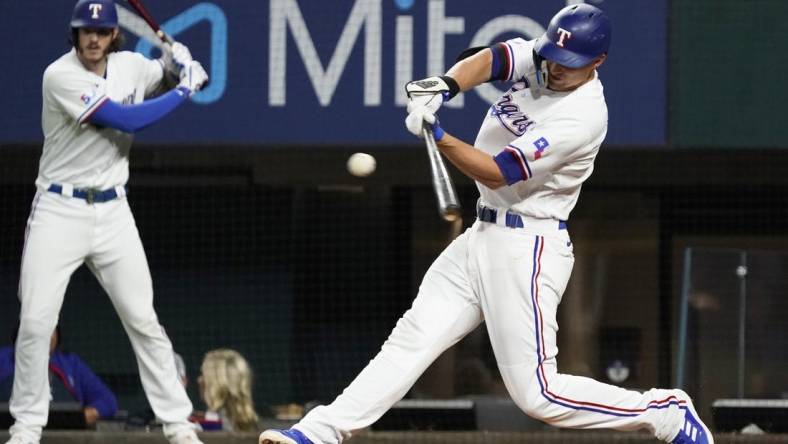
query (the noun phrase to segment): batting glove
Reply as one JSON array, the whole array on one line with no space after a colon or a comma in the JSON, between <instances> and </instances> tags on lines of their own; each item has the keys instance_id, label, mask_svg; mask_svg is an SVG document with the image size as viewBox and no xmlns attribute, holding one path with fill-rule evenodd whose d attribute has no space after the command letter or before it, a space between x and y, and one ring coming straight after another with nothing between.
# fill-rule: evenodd
<instances>
[{"instance_id":1,"label":"batting glove","mask_svg":"<svg viewBox=\"0 0 788 444\"><path fill-rule=\"evenodd\" d=\"M460 89L456 81L452 78L448 76L438 76L410 82L406 84L406 92L409 99L408 108L408 113L420 106L428 106L434 114L444 101L448 101L458 93Z\"/></svg>"},{"instance_id":2,"label":"batting glove","mask_svg":"<svg viewBox=\"0 0 788 444\"><path fill-rule=\"evenodd\" d=\"M193 60L189 49L184 45L178 42L174 42L171 44L165 44L161 46L162 56L158 59L162 66L165 73L178 80L181 69Z\"/></svg>"},{"instance_id":3,"label":"batting glove","mask_svg":"<svg viewBox=\"0 0 788 444\"><path fill-rule=\"evenodd\" d=\"M189 49L186 46L179 42L173 42L171 46L172 61L176 67L180 70L181 69L193 61L193 59Z\"/></svg>"},{"instance_id":4,"label":"batting glove","mask_svg":"<svg viewBox=\"0 0 788 444\"><path fill-rule=\"evenodd\" d=\"M190 61L180 72L180 83L178 84L178 88L185 92L190 97L204 86L208 80L208 75L202 66L198 61Z\"/></svg>"},{"instance_id":5,"label":"batting glove","mask_svg":"<svg viewBox=\"0 0 788 444\"><path fill-rule=\"evenodd\" d=\"M405 120L407 129L413 134L420 138L423 138L422 130L425 123L432 128L434 139L439 142L444 136L445 132L441 127L437 116L426 107L420 107L409 113Z\"/></svg>"}]
</instances>

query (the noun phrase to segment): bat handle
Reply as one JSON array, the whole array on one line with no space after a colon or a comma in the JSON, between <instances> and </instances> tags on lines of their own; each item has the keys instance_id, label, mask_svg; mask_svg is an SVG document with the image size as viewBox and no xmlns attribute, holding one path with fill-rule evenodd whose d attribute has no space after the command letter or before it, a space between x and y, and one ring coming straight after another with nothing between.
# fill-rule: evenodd
<instances>
[{"instance_id":1,"label":"bat handle","mask_svg":"<svg viewBox=\"0 0 788 444\"><path fill-rule=\"evenodd\" d=\"M428 125L424 124L423 123L422 130L422 135L429 149L432 150L432 145L435 145L435 149L437 152L437 146L434 140L434 136L432 131L430 127Z\"/></svg>"},{"instance_id":2,"label":"bat handle","mask_svg":"<svg viewBox=\"0 0 788 444\"><path fill-rule=\"evenodd\" d=\"M422 134L424 138L426 145L431 166L433 186L438 202L438 209L441 216L444 220L451 222L461 219L461 208L452 182L445 165L442 160L436 143L432 129L429 125L424 125L422 129Z\"/></svg>"},{"instance_id":3,"label":"bat handle","mask_svg":"<svg viewBox=\"0 0 788 444\"><path fill-rule=\"evenodd\" d=\"M160 29L156 30L156 34L162 41L163 42L171 45L174 43L174 39L171 36Z\"/></svg>"}]
</instances>

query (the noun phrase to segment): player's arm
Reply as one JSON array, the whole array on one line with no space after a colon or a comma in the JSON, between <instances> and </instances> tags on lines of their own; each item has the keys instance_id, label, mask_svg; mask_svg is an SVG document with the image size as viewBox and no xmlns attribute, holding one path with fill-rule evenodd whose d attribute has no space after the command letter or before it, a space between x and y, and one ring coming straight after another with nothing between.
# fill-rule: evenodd
<instances>
[{"instance_id":1,"label":"player's arm","mask_svg":"<svg viewBox=\"0 0 788 444\"><path fill-rule=\"evenodd\" d=\"M460 171L489 188L494 189L551 174L578 155L578 149L588 144L591 140L587 122L575 116L567 116L553 119L549 122L536 126L504 148L496 155L492 156L450 135L443 130L434 114L425 114L417 110L410 114L406 120L407 128L416 135L414 122L423 121L431 125L438 148ZM604 137L606 124L600 127L600 142Z\"/></svg>"},{"instance_id":2,"label":"player's arm","mask_svg":"<svg viewBox=\"0 0 788 444\"><path fill-rule=\"evenodd\" d=\"M418 112L425 114L433 114L437 112L443 102L448 101L460 92L468 90L490 79L490 67L492 63L492 53L488 48L475 53L466 58L459 61L443 76L438 76L410 82L406 84L406 93L408 97L407 111L411 114ZM408 124L412 132L420 137L423 121L416 119Z\"/></svg>"},{"instance_id":3,"label":"player's arm","mask_svg":"<svg viewBox=\"0 0 788 444\"><path fill-rule=\"evenodd\" d=\"M406 91L411 100L416 96L431 94L440 94L444 101L449 100L454 97L457 93L467 91L486 82L497 81L516 81L525 80L529 86L536 83L537 58L534 54L533 48L534 42L525 40L520 37L503 42L499 42L488 47L478 47L468 48L459 55L456 62L444 75L410 82L406 86ZM409 112L415 108L410 106Z\"/></svg>"},{"instance_id":4,"label":"player's arm","mask_svg":"<svg viewBox=\"0 0 788 444\"><path fill-rule=\"evenodd\" d=\"M497 189L507 184L500 168L492 156L444 132L440 140L436 139L436 143L440 151L444 155L465 175L491 189Z\"/></svg>"},{"instance_id":5,"label":"player's arm","mask_svg":"<svg viewBox=\"0 0 788 444\"><path fill-rule=\"evenodd\" d=\"M460 91L467 91L483 83L490 81L492 73L493 53L489 48L484 48L466 58L461 59L457 62L447 71L446 75L454 80L457 84Z\"/></svg>"},{"instance_id":6,"label":"player's arm","mask_svg":"<svg viewBox=\"0 0 788 444\"><path fill-rule=\"evenodd\" d=\"M422 127L425 123L431 127L435 141L440 151L461 171L469 177L493 189L506 185L506 180L492 156L446 133L440 126L434 113L425 112L423 108L419 108L410 113L406 119L406 126L410 132L417 136L421 137Z\"/></svg>"},{"instance_id":7,"label":"player's arm","mask_svg":"<svg viewBox=\"0 0 788 444\"><path fill-rule=\"evenodd\" d=\"M0 381L13 377L14 369L14 348L10 346L0 348Z\"/></svg>"},{"instance_id":8,"label":"player's arm","mask_svg":"<svg viewBox=\"0 0 788 444\"><path fill-rule=\"evenodd\" d=\"M132 105L125 105L106 98L94 108L94 112L84 117L81 121L104 127L108 127L129 133L137 132L160 120L171 112L184 102L189 95L188 90L179 87L156 98Z\"/></svg>"},{"instance_id":9,"label":"player's arm","mask_svg":"<svg viewBox=\"0 0 788 444\"><path fill-rule=\"evenodd\" d=\"M69 354L68 356L75 374L73 374L83 396L83 403L86 408L92 408L96 410L100 418L110 418L114 416L118 409L118 405L116 396L92 370L90 367L75 354Z\"/></svg>"},{"instance_id":10,"label":"player's arm","mask_svg":"<svg viewBox=\"0 0 788 444\"><path fill-rule=\"evenodd\" d=\"M199 90L207 80L207 75L199 63L193 61L181 71L181 81L176 88L158 97L133 105L126 105L115 102L106 97L100 98L93 107L79 119L80 123L88 122L99 126L110 127L128 133L133 133L141 130L160 120L182 104L186 99Z\"/></svg>"},{"instance_id":11,"label":"player's arm","mask_svg":"<svg viewBox=\"0 0 788 444\"><path fill-rule=\"evenodd\" d=\"M426 106L430 108L431 112L435 112L444 101L448 101L460 92L469 90L481 84L490 80L493 55L489 48L484 48L460 60L444 75L409 82L406 86L406 92L410 100L408 104L408 112L412 111L419 106Z\"/></svg>"},{"instance_id":12,"label":"player's arm","mask_svg":"<svg viewBox=\"0 0 788 444\"><path fill-rule=\"evenodd\" d=\"M409 99L407 107L408 114L420 109L424 114L437 112L443 102L450 100L460 92L469 90L484 83L494 81L524 81L528 87L541 87L545 84L544 73L536 68L537 63L533 49L533 42L518 38L495 44L489 47L476 47L465 50L458 58L457 62L443 75L410 82L406 85L406 92ZM415 133L420 134L420 125ZM417 126L422 124L414 121Z\"/></svg>"}]
</instances>

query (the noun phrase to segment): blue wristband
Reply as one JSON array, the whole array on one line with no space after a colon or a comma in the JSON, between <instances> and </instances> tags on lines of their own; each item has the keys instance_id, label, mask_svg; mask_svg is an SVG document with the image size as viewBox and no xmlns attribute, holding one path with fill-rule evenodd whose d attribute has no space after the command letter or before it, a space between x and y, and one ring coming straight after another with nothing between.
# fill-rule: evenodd
<instances>
[{"instance_id":1,"label":"blue wristband","mask_svg":"<svg viewBox=\"0 0 788 444\"><path fill-rule=\"evenodd\" d=\"M445 135L445 131L437 123L432 126L432 127L434 139L439 142Z\"/></svg>"},{"instance_id":2,"label":"blue wristband","mask_svg":"<svg viewBox=\"0 0 788 444\"><path fill-rule=\"evenodd\" d=\"M431 125L431 126L433 134L435 141L439 141L445 136L445 132L441 126L439 121L436 116L435 122Z\"/></svg>"}]
</instances>

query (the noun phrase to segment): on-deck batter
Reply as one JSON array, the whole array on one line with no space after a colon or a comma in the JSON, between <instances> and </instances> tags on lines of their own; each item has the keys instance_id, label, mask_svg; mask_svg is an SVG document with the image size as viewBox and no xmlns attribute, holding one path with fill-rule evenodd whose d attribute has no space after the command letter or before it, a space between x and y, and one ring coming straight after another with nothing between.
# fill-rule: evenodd
<instances>
[{"instance_id":1,"label":"on-deck batter","mask_svg":"<svg viewBox=\"0 0 788 444\"><path fill-rule=\"evenodd\" d=\"M172 346L158 320L154 309L151 277L141 241L125 195L128 176L128 157L133 133L157 121L183 103L207 81L207 75L199 63L192 60L188 49L180 43L174 43L160 60L149 60L137 53L119 51L121 39L115 6L112 0L79 0L75 6L71 22L73 49L49 65L44 74L42 124L45 139L36 182L37 190L28 220L22 259L19 292L21 311L16 351L15 374L10 410L15 419L8 444L39 444L42 429L47 423L50 392L47 370L50 337L56 325L70 275L85 262L110 297L133 346L144 390L155 413L165 423L164 432L173 444L201 444L187 418L192 413L192 405L177 377ZM180 72L180 82L176 88L152 100L142 101L161 85L166 72Z\"/></svg>"},{"instance_id":2,"label":"on-deck batter","mask_svg":"<svg viewBox=\"0 0 788 444\"><path fill-rule=\"evenodd\" d=\"M441 152L464 173L476 181L479 189L478 220L440 255L427 272L411 309L404 314L377 356L330 405L315 408L290 430L266 430L260 437L261 444L339 443L377 420L404 395L424 370L442 353L485 320L502 378L515 403L528 415L557 427L633 430L646 428L661 440L676 443L713 443L713 438L696 413L687 394L679 390L652 389L642 394L582 377L559 374L556 367L557 309L570 275L574 259L566 221L577 200L582 183L591 175L595 157L607 131L607 111L602 85L595 70L606 60L612 30L607 14L593 6L582 4L565 7L553 18L545 34L535 41L514 39L485 48L472 49L473 55L457 63L445 75L412 82L406 87L410 98L406 126L419 137L424 123L431 124ZM493 79L515 82L489 109L473 147L445 133L434 116L444 99Z\"/></svg>"}]
</instances>

